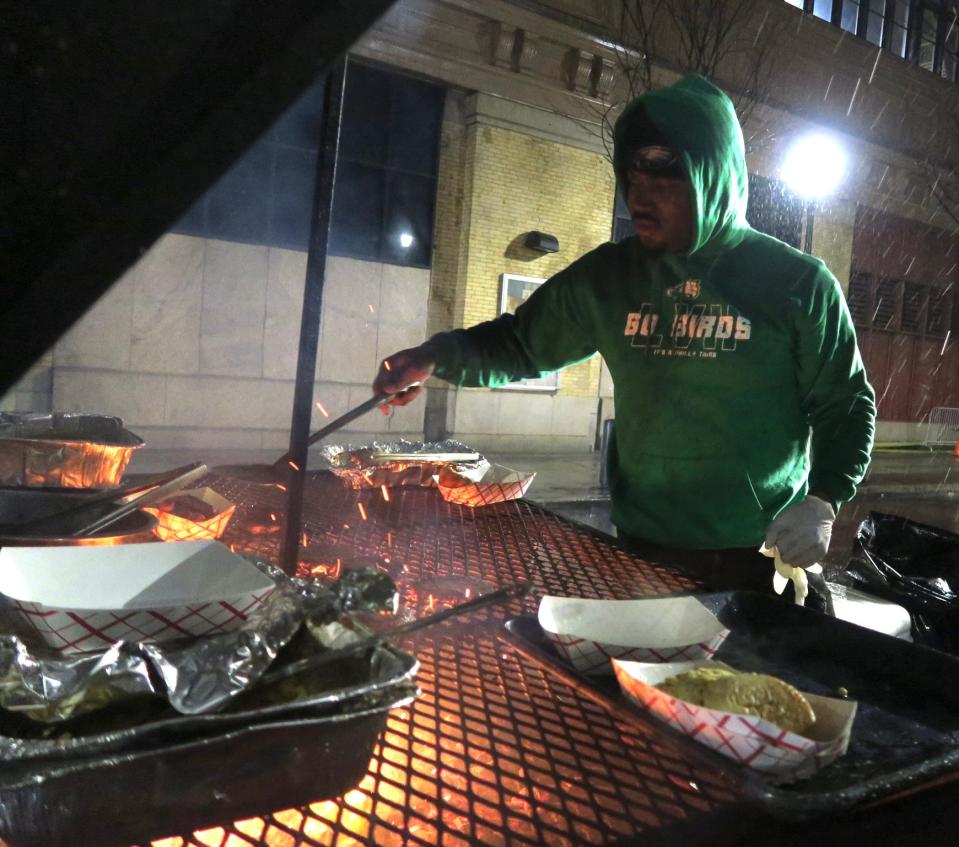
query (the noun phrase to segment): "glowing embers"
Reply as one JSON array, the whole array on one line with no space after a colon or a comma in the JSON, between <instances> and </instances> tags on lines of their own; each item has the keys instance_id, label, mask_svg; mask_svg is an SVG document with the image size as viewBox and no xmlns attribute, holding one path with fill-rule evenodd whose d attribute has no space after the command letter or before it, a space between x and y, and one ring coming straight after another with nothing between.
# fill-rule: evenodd
<instances>
[{"instance_id":1,"label":"glowing embers","mask_svg":"<svg viewBox=\"0 0 959 847\"><path fill-rule=\"evenodd\" d=\"M495 587L483 580L465 576L434 576L411 580L400 580L398 586L401 596L400 608L398 614L402 620L415 620L438 611L454 606L493 591Z\"/></svg>"}]
</instances>

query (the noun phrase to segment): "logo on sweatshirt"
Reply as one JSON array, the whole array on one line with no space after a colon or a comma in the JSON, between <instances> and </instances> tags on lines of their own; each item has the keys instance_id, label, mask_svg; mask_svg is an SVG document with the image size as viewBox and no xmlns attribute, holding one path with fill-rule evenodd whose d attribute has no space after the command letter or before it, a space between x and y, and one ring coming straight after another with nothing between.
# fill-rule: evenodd
<instances>
[{"instance_id":1,"label":"logo on sweatshirt","mask_svg":"<svg viewBox=\"0 0 959 847\"><path fill-rule=\"evenodd\" d=\"M673 314L664 320L650 302L642 304L640 311L627 313L624 335L631 338L630 346L651 349L654 355L685 357L716 358L719 352L733 352L738 344L750 340L752 331L751 322L733 307L721 304L692 304L678 301L673 307Z\"/></svg>"},{"instance_id":2,"label":"logo on sweatshirt","mask_svg":"<svg viewBox=\"0 0 959 847\"><path fill-rule=\"evenodd\" d=\"M680 300L687 302L693 302L700 296L701 290L701 282L697 279L690 279L673 286L666 290L666 295L673 299Z\"/></svg>"}]
</instances>

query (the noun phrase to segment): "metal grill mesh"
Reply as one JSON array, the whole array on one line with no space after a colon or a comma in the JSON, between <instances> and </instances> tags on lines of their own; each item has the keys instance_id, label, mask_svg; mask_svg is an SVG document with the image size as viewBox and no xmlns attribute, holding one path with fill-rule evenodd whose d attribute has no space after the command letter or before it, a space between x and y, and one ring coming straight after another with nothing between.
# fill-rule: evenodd
<instances>
[{"instance_id":1,"label":"metal grill mesh","mask_svg":"<svg viewBox=\"0 0 959 847\"><path fill-rule=\"evenodd\" d=\"M502 608L428 629L404 645L420 658L422 696L409 706L392 712L362 783L340 798L151 842L158 847L215 847L371 844L412 845L599 844L673 826L729 804L736 797L717 775L701 771L637 722L623 720L592 693L526 659L498 638ZM395 568L400 582L456 577L498 585L531 578L539 592L615 599L693 587L673 574L642 563L592 533L524 501L473 510L444 503L434 490L393 490L389 503L377 492L355 492L324 476L307 483L304 557L371 557ZM268 529L280 521L283 492L271 486L216 476L207 482L240 505L227 544L275 559L280 533ZM538 596L525 600L527 610L535 609ZM364 521L356 504L363 503L368 519Z\"/></svg>"}]
</instances>

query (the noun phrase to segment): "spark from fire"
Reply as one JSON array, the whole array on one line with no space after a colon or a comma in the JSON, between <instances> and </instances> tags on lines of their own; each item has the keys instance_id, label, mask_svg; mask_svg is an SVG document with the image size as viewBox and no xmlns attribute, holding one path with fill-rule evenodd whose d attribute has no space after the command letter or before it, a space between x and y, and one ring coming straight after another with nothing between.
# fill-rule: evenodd
<instances>
[{"instance_id":1,"label":"spark from fire","mask_svg":"<svg viewBox=\"0 0 959 847\"><path fill-rule=\"evenodd\" d=\"M359 502L357 504L361 516L364 521L368 520L367 519L367 515L363 503Z\"/></svg>"},{"instance_id":2,"label":"spark from fire","mask_svg":"<svg viewBox=\"0 0 959 847\"><path fill-rule=\"evenodd\" d=\"M309 540L306 532L303 532L301 538L301 543L303 546L307 546L309 542Z\"/></svg>"},{"instance_id":3,"label":"spark from fire","mask_svg":"<svg viewBox=\"0 0 959 847\"><path fill-rule=\"evenodd\" d=\"M279 483L275 483L277 484L274 484L276 488L284 492L286 492L288 488L284 485Z\"/></svg>"},{"instance_id":4,"label":"spark from fire","mask_svg":"<svg viewBox=\"0 0 959 847\"><path fill-rule=\"evenodd\" d=\"M386 485L381 485L381 491L383 498L386 502L390 501L389 493Z\"/></svg>"},{"instance_id":5,"label":"spark from fire","mask_svg":"<svg viewBox=\"0 0 959 847\"><path fill-rule=\"evenodd\" d=\"M944 343L940 352L940 356L944 355L946 349L949 342L949 338L952 330L948 330L945 337Z\"/></svg>"},{"instance_id":6,"label":"spark from fire","mask_svg":"<svg viewBox=\"0 0 959 847\"><path fill-rule=\"evenodd\" d=\"M368 304L368 308L370 312L370 313L374 313L374 308L372 303Z\"/></svg>"},{"instance_id":7,"label":"spark from fire","mask_svg":"<svg viewBox=\"0 0 959 847\"><path fill-rule=\"evenodd\" d=\"M288 463L291 468L296 471L300 470L299 466L292 460L289 460Z\"/></svg>"},{"instance_id":8,"label":"spark from fire","mask_svg":"<svg viewBox=\"0 0 959 847\"><path fill-rule=\"evenodd\" d=\"M391 371L391 365L389 361L390 360L384 360L383 364L384 368L388 371Z\"/></svg>"},{"instance_id":9,"label":"spark from fire","mask_svg":"<svg viewBox=\"0 0 959 847\"><path fill-rule=\"evenodd\" d=\"M270 514L271 520L276 521L277 519L275 514L273 513Z\"/></svg>"},{"instance_id":10,"label":"spark from fire","mask_svg":"<svg viewBox=\"0 0 959 847\"><path fill-rule=\"evenodd\" d=\"M391 531L387 531L387 544L388 548L392 548L392 535Z\"/></svg>"},{"instance_id":11,"label":"spark from fire","mask_svg":"<svg viewBox=\"0 0 959 847\"><path fill-rule=\"evenodd\" d=\"M431 593L428 597L427 611L433 612L435 605L435 598Z\"/></svg>"},{"instance_id":12,"label":"spark from fire","mask_svg":"<svg viewBox=\"0 0 959 847\"><path fill-rule=\"evenodd\" d=\"M465 591L465 599L470 599L471 595L471 590L472 589L468 588Z\"/></svg>"},{"instance_id":13,"label":"spark from fire","mask_svg":"<svg viewBox=\"0 0 959 847\"><path fill-rule=\"evenodd\" d=\"M316 401L316 405L319 411L326 417L330 417L330 414L320 401Z\"/></svg>"},{"instance_id":14,"label":"spark from fire","mask_svg":"<svg viewBox=\"0 0 959 847\"><path fill-rule=\"evenodd\" d=\"M348 530L351 528L349 524L344 523L343 526L344 529Z\"/></svg>"}]
</instances>

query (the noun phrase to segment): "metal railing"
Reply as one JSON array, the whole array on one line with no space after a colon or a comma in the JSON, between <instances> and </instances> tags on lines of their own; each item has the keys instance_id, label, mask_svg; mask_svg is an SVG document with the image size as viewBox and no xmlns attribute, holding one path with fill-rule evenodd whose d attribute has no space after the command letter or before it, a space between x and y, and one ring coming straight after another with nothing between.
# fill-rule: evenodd
<instances>
[{"instance_id":1,"label":"metal railing","mask_svg":"<svg viewBox=\"0 0 959 847\"><path fill-rule=\"evenodd\" d=\"M934 407L929 412L925 424L924 444L931 447L941 445L952 446L959 438L959 408L947 407Z\"/></svg>"}]
</instances>

